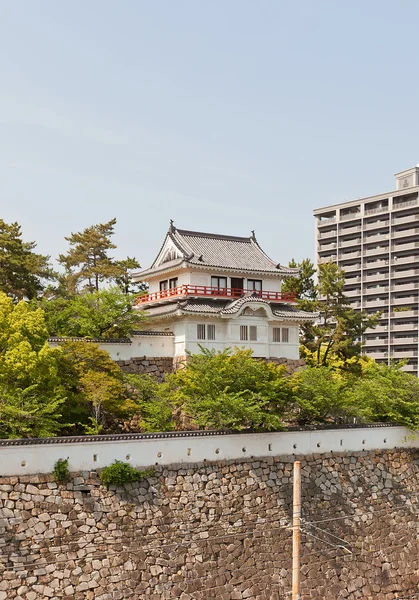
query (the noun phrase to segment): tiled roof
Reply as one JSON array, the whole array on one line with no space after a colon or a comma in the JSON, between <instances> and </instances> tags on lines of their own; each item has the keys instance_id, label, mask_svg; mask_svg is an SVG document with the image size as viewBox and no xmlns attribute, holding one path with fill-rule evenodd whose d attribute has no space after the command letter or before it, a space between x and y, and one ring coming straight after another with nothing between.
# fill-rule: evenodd
<instances>
[{"instance_id":1,"label":"tiled roof","mask_svg":"<svg viewBox=\"0 0 419 600\"><path fill-rule=\"evenodd\" d=\"M308 312L300 310L292 305L286 304L271 304L271 308L274 315L281 318L286 319L310 321L313 321L319 317L319 313Z\"/></svg>"},{"instance_id":2,"label":"tiled roof","mask_svg":"<svg viewBox=\"0 0 419 600\"><path fill-rule=\"evenodd\" d=\"M70 341L70 342L77 341L90 342L100 344L113 343L124 344L122 343L131 344L131 340L128 338L99 338L77 337L67 337L53 336L48 339L49 342L56 343Z\"/></svg>"},{"instance_id":3,"label":"tiled roof","mask_svg":"<svg viewBox=\"0 0 419 600\"><path fill-rule=\"evenodd\" d=\"M131 335L136 336L174 336L173 332L150 331L137 330L131 332Z\"/></svg>"},{"instance_id":4,"label":"tiled roof","mask_svg":"<svg viewBox=\"0 0 419 600\"><path fill-rule=\"evenodd\" d=\"M294 276L299 273L299 269L282 266L269 258L260 247L253 232L250 237L239 237L178 229L171 225L166 237L170 239L183 256L156 266L157 257L151 268L134 274L136 281L155 272L174 268L184 263L196 266L234 270L238 271L273 274L285 276Z\"/></svg>"},{"instance_id":5,"label":"tiled roof","mask_svg":"<svg viewBox=\"0 0 419 600\"><path fill-rule=\"evenodd\" d=\"M149 317L168 316L180 310L182 314L224 315L237 313L243 304L254 302L270 307L274 316L286 320L290 320L299 322L308 321L313 321L318 317L318 313L311 313L300 310L292 305L286 304L273 304L259 298L250 295L234 300L190 299L174 304L164 305L148 308L146 313Z\"/></svg>"}]
</instances>

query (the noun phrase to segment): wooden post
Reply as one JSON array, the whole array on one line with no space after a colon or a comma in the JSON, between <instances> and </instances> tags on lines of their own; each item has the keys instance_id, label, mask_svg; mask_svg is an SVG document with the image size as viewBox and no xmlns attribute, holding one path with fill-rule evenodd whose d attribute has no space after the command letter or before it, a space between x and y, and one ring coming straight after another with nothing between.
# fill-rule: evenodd
<instances>
[{"instance_id":1,"label":"wooden post","mask_svg":"<svg viewBox=\"0 0 419 600\"><path fill-rule=\"evenodd\" d=\"M293 519L292 560L292 600L301 600L300 591L300 532L301 510L301 464L298 460L294 462L293 493Z\"/></svg>"}]
</instances>

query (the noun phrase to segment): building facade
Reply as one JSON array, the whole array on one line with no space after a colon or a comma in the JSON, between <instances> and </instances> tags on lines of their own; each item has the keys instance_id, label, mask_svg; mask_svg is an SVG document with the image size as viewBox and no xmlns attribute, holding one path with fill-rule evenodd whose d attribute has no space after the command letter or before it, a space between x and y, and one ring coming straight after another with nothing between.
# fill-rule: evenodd
<instances>
[{"instance_id":1,"label":"building facade","mask_svg":"<svg viewBox=\"0 0 419 600\"><path fill-rule=\"evenodd\" d=\"M250 237L237 237L182 230L176 228L172 222L155 260L149 269L134 274L133 280L149 283L148 293L138 299L137 307L145 312L147 319L147 330L156 334L173 334L173 359L181 359L188 353L198 353L201 347L219 350L236 347L251 348L255 357L299 359L299 324L308 320L314 320L316 315L301 311L295 306L293 297L281 291L282 281L298 274L298 270L285 267L271 260L260 247L253 232Z\"/></svg>"},{"instance_id":2,"label":"building facade","mask_svg":"<svg viewBox=\"0 0 419 600\"><path fill-rule=\"evenodd\" d=\"M375 328L367 331L364 336L364 352L378 361L388 363L393 359L409 359L404 369L418 375L419 273L419 165L396 175L396 191L321 208L315 210L315 243L317 264L330 261L336 262L345 272L345 292L353 308L371 313L381 312L380 324Z\"/></svg>"}]
</instances>

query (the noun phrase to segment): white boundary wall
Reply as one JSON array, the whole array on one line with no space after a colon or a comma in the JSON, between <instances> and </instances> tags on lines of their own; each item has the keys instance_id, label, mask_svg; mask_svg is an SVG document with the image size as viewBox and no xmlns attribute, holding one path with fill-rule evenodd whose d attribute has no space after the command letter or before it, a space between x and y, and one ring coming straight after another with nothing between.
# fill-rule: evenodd
<instances>
[{"instance_id":1,"label":"white boundary wall","mask_svg":"<svg viewBox=\"0 0 419 600\"><path fill-rule=\"evenodd\" d=\"M265 457L271 455L308 455L316 453L341 452L398 448L419 448L419 436L402 427L379 427L251 434L190 436L152 439L97 441L93 442L46 443L22 445L0 446L0 476L26 475L52 472L56 460L69 458L69 467L71 471L87 471L108 466L116 460L128 461L135 467L145 467L156 464L193 463L208 461Z\"/></svg>"}]
</instances>

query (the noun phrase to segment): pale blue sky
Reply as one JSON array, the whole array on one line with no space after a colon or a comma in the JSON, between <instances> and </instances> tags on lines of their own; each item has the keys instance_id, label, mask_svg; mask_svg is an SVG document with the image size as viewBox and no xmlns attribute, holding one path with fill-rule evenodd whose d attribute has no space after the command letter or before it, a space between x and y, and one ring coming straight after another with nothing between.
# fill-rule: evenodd
<instances>
[{"instance_id":1,"label":"pale blue sky","mask_svg":"<svg viewBox=\"0 0 419 600\"><path fill-rule=\"evenodd\" d=\"M117 216L118 257L134 254L146 268L155 256L172 217L180 228L245 235L255 228L259 242L274 259L283 262L313 254L313 208L393 189L393 173L418 164L418 44L419 2L412 0L293 1L271 0L82 0L0 0L0 216L7 221L17 220L22 224L25 238L37 240L39 250L55 257L66 249L64 235Z\"/></svg>"}]
</instances>

